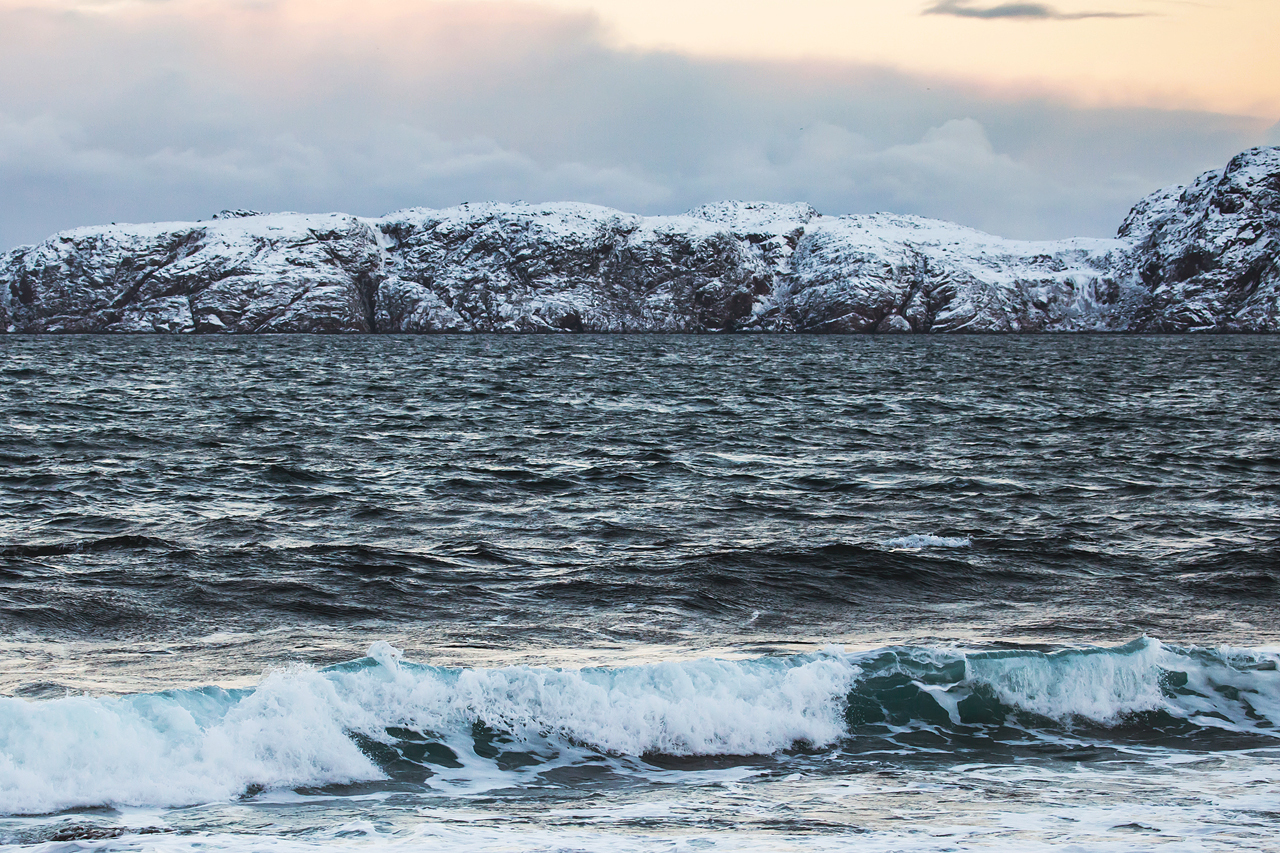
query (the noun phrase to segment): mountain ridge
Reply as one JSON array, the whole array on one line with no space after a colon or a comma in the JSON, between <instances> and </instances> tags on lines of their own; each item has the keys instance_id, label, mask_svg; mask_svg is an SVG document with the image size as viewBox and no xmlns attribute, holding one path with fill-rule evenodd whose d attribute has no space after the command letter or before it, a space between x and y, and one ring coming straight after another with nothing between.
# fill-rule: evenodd
<instances>
[{"instance_id":1,"label":"mountain ridge","mask_svg":"<svg viewBox=\"0 0 1280 853\"><path fill-rule=\"evenodd\" d=\"M885 213L828 217L804 203L722 202L704 205L680 215L644 217L586 203L476 203L440 210L413 207L380 217L226 210L209 221L80 227L0 255L0 329L8 333L540 332L1271 332L1280 330L1280 146L1248 149L1187 185L1165 188L1137 202L1113 239L1010 240L939 220Z\"/></svg>"}]
</instances>

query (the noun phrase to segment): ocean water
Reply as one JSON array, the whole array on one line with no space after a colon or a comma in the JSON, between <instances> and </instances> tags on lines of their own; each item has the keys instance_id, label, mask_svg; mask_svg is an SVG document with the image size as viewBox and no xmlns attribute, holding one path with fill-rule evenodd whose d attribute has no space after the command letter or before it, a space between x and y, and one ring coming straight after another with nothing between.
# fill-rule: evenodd
<instances>
[{"instance_id":1,"label":"ocean water","mask_svg":"<svg viewBox=\"0 0 1280 853\"><path fill-rule=\"evenodd\" d=\"M3 336L0 348L0 848L48 851L1125 851L1280 850L1280 340L1263 337L977 337L521 336L160 338Z\"/></svg>"}]
</instances>

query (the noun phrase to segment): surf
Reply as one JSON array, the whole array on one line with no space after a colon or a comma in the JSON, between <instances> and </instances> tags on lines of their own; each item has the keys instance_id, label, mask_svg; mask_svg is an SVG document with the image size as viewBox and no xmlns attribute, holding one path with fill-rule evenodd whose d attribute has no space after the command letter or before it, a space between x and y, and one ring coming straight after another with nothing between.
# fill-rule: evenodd
<instances>
[{"instance_id":1,"label":"surf","mask_svg":"<svg viewBox=\"0 0 1280 853\"><path fill-rule=\"evenodd\" d=\"M854 653L833 646L813 653L730 660L710 658L619 667L555 668L544 667L446 668L406 660L399 650L379 641L362 658L323 669L296 666L270 671L251 689L213 687L120 696L0 699L0 812L16 816L98 806L178 806L230 800L269 791L310 790L356 783L445 794L545 784L560 767L588 767L642 781L677 769L731 766L738 757L817 768L917 754L932 760L990 757L1047 745L1094 745L1138 755L1143 750L1245 749L1280 744L1280 650L1176 646L1145 638L1118 647L977 649L901 646Z\"/></svg>"}]
</instances>

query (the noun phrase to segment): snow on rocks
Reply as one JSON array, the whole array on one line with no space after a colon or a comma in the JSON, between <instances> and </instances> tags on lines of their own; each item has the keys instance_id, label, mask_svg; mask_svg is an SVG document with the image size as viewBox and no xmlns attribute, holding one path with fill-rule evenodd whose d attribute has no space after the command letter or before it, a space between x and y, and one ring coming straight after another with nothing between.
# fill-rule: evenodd
<instances>
[{"instance_id":1,"label":"snow on rocks","mask_svg":"<svg viewBox=\"0 0 1280 853\"><path fill-rule=\"evenodd\" d=\"M1234 157L1224 169L1206 172L1188 187L1172 187L1153 194L1135 206L1120 228L1119 235L1133 244L1126 273L1140 284L1143 298L1134 313L1134 326L1155 331L1280 331L1280 147L1253 148Z\"/></svg>"},{"instance_id":2,"label":"snow on rocks","mask_svg":"<svg viewBox=\"0 0 1280 853\"><path fill-rule=\"evenodd\" d=\"M146 333L579 331L620 332L797 331L826 332L1276 331L1280 290L1280 148L1256 148L1189 185L1160 191L1136 204L1115 240L1014 241L945 222L890 214L824 217L808 205L736 202L704 205L680 216L642 217L588 204L469 204L445 210L409 209L371 220L345 215L271 214L228 209L210 221L79 228L0 256L0 330L19 333L142 332Z\"/></svg>"},{"instance_id":3,"label":"snow on rocks","mask_svg":"<svg viewBox=\"0 0 1280 853\"><path fill-rule=\"evenodd\" d=\"M379 276L383 260L373 229L363 221L347 215L280 214L230 218L201 223L165 223L82 228L62 233L34 247L9 253L0 269L0 298L7 302L8 323L21 332L313 332L369 330L366 286Z\"/></svg>"},{"instance_id":4,"label":"snow on rocks","mask_svg":"<svg viewBox=\"0 0 1280 853\"><path fill-rule=\"evenodd\" d=\"M799 328L806 331L867 332L1104 330L1116 327L1119 288L1108 272L1126 246L1121 241L1076 239L1052 242L1009 241L953 224L909 216L878 214L825 220L808 232L793 262L794 281L789 304Z\"/></svg>"}]
</instances>

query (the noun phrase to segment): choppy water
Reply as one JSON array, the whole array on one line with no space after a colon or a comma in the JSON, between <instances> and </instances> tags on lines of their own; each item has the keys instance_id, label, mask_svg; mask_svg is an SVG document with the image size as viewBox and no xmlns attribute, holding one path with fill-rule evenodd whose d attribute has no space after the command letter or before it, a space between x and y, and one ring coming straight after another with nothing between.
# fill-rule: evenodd
<instances>
[{"instance_id":1,"label":"choppy water","mask_svg":"<svg viewBox=\"0 0 1280 853\"><path fill-rule=\"evenodd\" d=\"M0 338L0 747L0 843L56 849L809 850L1266 849L1280 830L1280 438L1279 341L1260 337L848 338L842 337Z\"/></svg>"}]
</instances>

